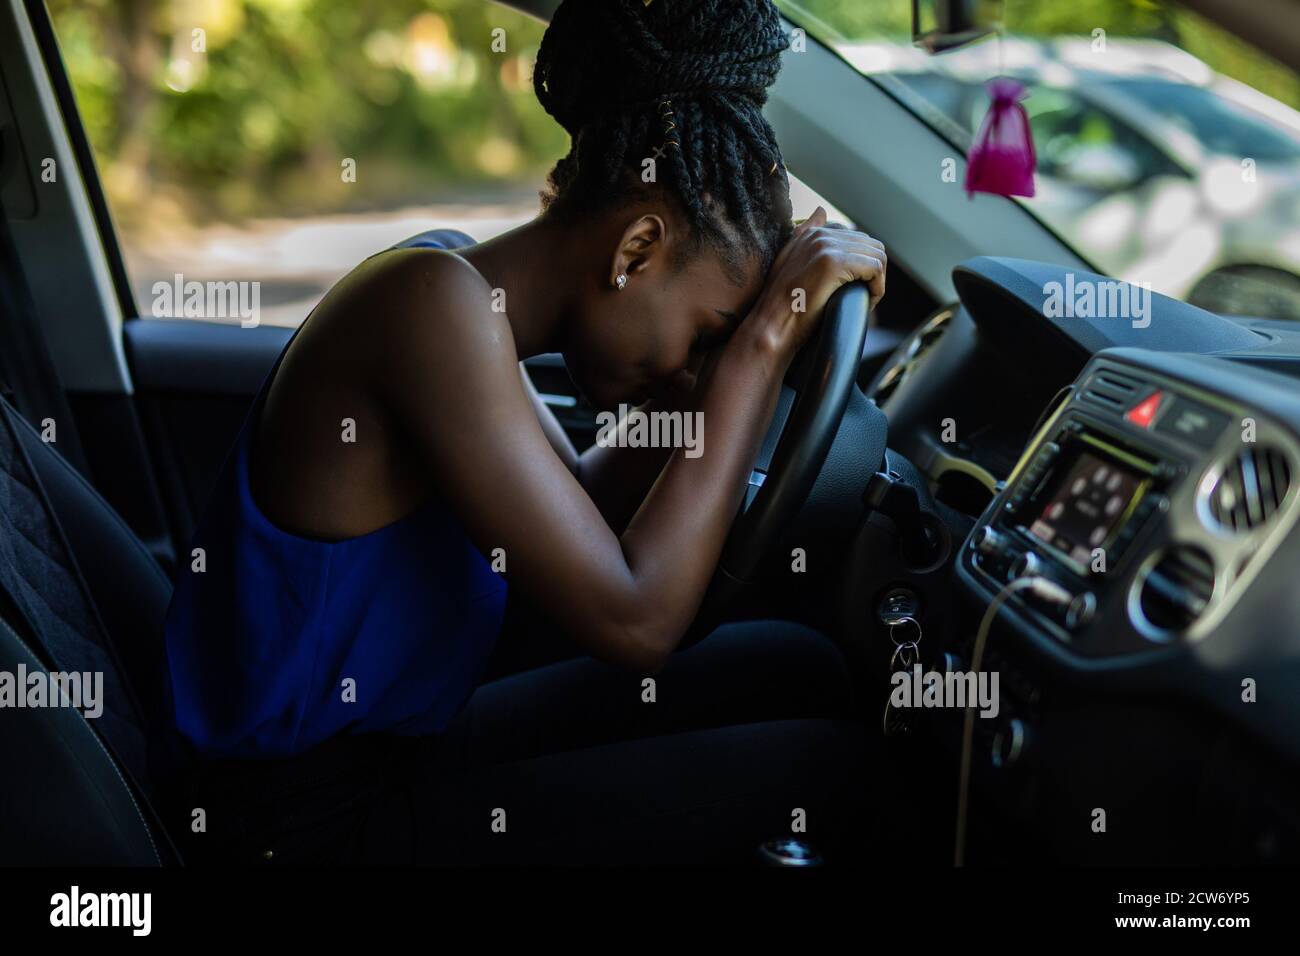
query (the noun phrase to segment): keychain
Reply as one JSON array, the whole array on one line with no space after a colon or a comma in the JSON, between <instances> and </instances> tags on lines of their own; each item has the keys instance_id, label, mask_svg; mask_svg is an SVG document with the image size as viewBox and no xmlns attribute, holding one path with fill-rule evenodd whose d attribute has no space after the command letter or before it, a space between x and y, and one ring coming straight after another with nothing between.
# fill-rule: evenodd
<instances>
[{"instance_id":1,"label":"keychain","mask_svg":"<svg viewBox=\"0 0 1300 956\"><path fill-rule=\"evenodd\" d=\"M919 647L923 634L919 621L909 613L899 613L888 619L882 606L882 620L889 624L889 635L895 646L889 665L891 674L906 670L920 660ZM897 736L907 732L910 728L906 710L892 707L892 693L887 699L882 721L882 731L885 736ZM913 633L907 634L909 626Z\"/></svg>"}]
</instances>

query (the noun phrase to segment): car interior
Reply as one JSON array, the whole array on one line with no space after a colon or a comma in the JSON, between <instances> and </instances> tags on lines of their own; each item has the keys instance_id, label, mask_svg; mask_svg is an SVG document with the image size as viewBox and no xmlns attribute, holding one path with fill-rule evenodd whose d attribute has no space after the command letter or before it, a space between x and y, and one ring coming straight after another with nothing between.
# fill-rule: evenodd
<instances>
[{"instance_id":1,"label":"car interior","mask_svg":"<svg viewBox=\"0 0 1300 956\"><path fill-rule=\"evenodd\" d=\"M918 865L1288 863L1300 862L1300 325L1267 316L1219 314L1105 274L1022 202L966 192L939 172L962 152L891 90L810 36L805 50L790 54L766 108L791 170L889 248L889 297L873 312L861 286L837 293L789 378L698 623L700 631L726 620L777 617L809 623L833 637L852 665L862 707L886 743L887 765L872 769L899 818L885 838ZM48 11L41 0L0 0L0 670L104 672L106 709L97 721L63 708L5 710L0 721L0 863L183 865L152 805L146 742L168 705L156 668L171 584L205 500L253 398L293 330L190 318L142 318ZM970 707L899 708L890 702L896 673L914 668L939 675L996 670L1002 683L996 716L976 718ZM593 442L596 413L579 398L558 356L541 356L527 370L579 448ZM1085 285L1135 308L1119 318L1072 306ZM1255 30L1248 38L1285 59L1286 31ZM546 20L555 2L514 0L509 5ZM1247 30L1215 2L1200 11Z\"/></svg>"}]
</instances>

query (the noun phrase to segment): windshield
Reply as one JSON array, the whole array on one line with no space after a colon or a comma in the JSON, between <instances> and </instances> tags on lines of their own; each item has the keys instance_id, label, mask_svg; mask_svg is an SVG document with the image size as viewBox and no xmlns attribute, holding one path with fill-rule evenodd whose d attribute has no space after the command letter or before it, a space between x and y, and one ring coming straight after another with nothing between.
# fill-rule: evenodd
<instances>
[{"instance_id":1,"label":"windshield","mask_svg":"<svg viewBox=\"0 0 1300 956\"><path fill-rule=\"evenodd\" d=\"M1300 157L1300 140L1295 135L1269 125L1267 121L1223 96L1201 87L1158 80L1127 80L1114 83L1117 91L1192 135L1211 152L1232 156L1251 156L1261 160L1278 161L1294 161Z\"/></svg>"},{"instance_id":2,"label":"windshield","mask_svg":"<svg viewBox=\"0 0 1300 956\"><path fill-rule=\"evenodd\" d=\"M932 57L911 44L911 4L903 0L777 0L787 17L890 93L956 147L966 151L989 105L986 83L997 75L1013 76L1030 90L1024 102L1038 155L1034 197L1019 201L1099 270L1221 313L1300 320L1300 76L1214 25L1169 0L1078 0L1069 4L1006 0L1002 35Z\"/></svg>"}]
</instances>

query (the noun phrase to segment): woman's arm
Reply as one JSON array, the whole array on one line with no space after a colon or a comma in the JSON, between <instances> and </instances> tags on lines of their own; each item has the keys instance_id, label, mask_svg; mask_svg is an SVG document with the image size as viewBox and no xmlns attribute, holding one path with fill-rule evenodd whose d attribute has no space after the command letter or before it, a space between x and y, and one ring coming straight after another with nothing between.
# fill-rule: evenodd
<instances>
[{"instance_id":1,"label":"woman's arm","mask_svg":"<svg viewBox=\"0 0 1300 956\"><path fill-rule=\"evenodd\" d=\"M542 428L553 450L575 476L614 532L621 534L667 462L672 449L661 447L633 447L618 443L603 445L598 443L578 453L552 410L546 405L521 362L524 385ZM676 403L648 401L638 409L648 414L658 411L687 411L695 404L689 395L679 395Z\"/></svg>"},{"instance_id":2,"label":"woman's arm","mask_svg":"<svg viewBox=\"0 0 1300 956\"><path fill-rule=\"evenodd\" d=\"M547 439L555 453L570 471L576 474L579 466L579 454L555 415L543 400L522 362L519 368L524 387Z\"/></svg>"},{"instance_id":3,"label":"woman's arm","mask_svg":"<svg viewBox=\"0 0 1300 956\"><path fill-rule=\"evenodd\" d=\"M394 262L384 301L376 304L386 342L373 377L380 398L419 446L442 492L485 554L502 548L510 581L543 606L592 655L647 671L657 671L689 626L711 577L774 405L784 371L834 287L854 279L868 279L883 292L883 265L877 251L848 236L841 240L815 229L804 231L783 250L759 303L722 352L700 398L706 453L694 459L675 451L623 534L616 536L573 472L552 449L521 376L507 318L491 309L491 290L469 264L455 257L416 257ZM807 313L791 311L794 288L806 291ZM429 313L412 321L408 313L413 302Z\"/></svg>"}]
</instances>

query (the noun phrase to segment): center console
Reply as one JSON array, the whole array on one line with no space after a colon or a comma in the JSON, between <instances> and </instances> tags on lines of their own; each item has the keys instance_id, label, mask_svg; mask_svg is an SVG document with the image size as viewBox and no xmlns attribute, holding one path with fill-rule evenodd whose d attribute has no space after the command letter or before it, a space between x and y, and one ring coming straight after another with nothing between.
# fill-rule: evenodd
<instances>
[{"instance_id":1,"label":"center console","mask_svg":"<svg viewBox=\"0 0 1300 956\"><path fill-rule=\"evenodd\" d=\"M982 850L1025 860L1048 856L1111 863L1137 858L1183 862L1195 855L1234 861L1286 860L1288 841L1300 839L1295 770L1300 757L1300 473L1300 390L1292 379L1221 357L1113 347L1096 354L1043 415L1019 458L959 549L954 569L959 601L931 666L958 681L978 665L999 705L967 721L965 707L925 713L929 738L963 760L983 807L970 828L989 836ZM1102 840L1087 824L1089 808L1101 808L1129 829Z\"/></svg>"},{"instance_id":2,"label":"center console","mask_svg":"<svg viewBox=\"0 0 1300 956\"><path fill-rule=\"evenodd\" d=\"M1102 356L1093 361L1042 425L998 496L977 524L959 556L959 575L989 599L1019 577L1041 576L1059 585L1053 598L1015 593L1008 600L1024 630L1077 658L1107 658L1135 654L1204 636L1223 618L1295 520L1300 479L1300 447L1293 434L1253 408L1180 379Z\"/></svg>"}]
</instances>

